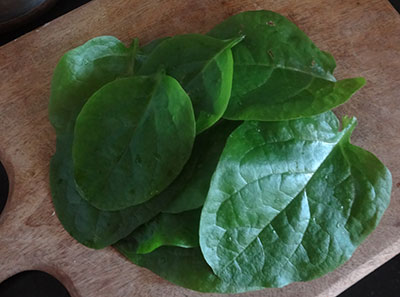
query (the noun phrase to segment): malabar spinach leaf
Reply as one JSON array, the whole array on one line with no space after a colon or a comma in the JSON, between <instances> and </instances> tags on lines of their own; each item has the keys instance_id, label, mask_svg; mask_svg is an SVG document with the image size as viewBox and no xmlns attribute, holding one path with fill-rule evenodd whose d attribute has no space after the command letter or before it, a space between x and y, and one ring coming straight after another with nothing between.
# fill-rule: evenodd
<instances>
[{"instance_id":1,"label":"malabar spinach leaf","mask_svg":"<svg viewBox=\"0 0 400 297\"><path fill-rule=\"evenodd\" d=\"M211 178L216 168L219 159L227 139L230 134L240 123L237 121L224 121L218 123L197 137L193 147L191 157L180 174L168 188L159 195L168 197L173 196L171 203L162 211L165 213L178 213L199 208L203 205L207 195L210 184Z\"/></svg>"},{"instance_id":2,"label":"malabar spinach leaf","mask_svg":"<svg viewBox=\"0 0 400 297\"><path fill-rule=\"evenodd\" d=\"M377 225L389 202L391 187L391 174L373 154L350 144L350 136L356 124L355 119L344 118L342 132L332 111L318 116L296 120L276 122L246 122L233 132L226 145L211 183L210 190L203 208L200 223L200 246L206 260L218 277L225 282L239 283L244 286L279 287L295 281L306 281L323 275L348 260L356 248Z\"/></svg>"},{"instance_id":3,"label":"malabar spinach leaf","mask_svg":"<svg viewBox=\"0 0 400 297\"><path fill-rule=\"evenodd\" d=\"M390 199L391 175L374 155L350 143L350 136L356 124L355 119L344 118L342 131L336 118L331 112L323 113L343 103L366 82L362 77L337 81L333 75L335 61L330 54L318 49L306 35L284 17L269 11L254 11L237 14L216 27L206 36L191 34L158 39L140 48L136 39L128 49L116 38L108 36L98 37L64 55L57 66L52 82L49 117L57 133L57 151L51 160L50 184L56 212L65 229L80 242L90 247L101 248L111 244L136 264L150 269L173 283L201 292L237 293L285 285L292 282L309 280L329 272L347 260L362 241L377 225ZM138 73L142 75L158 74L153 77L139 76L124 78ZM222 117L236 121L216 122ZM192 151L195 134L202 133L196 140Z\"/></svg>"},{"instance_id":4,"label":"malabar spinach leaf","mask_svg":"<svg viewBox=\"0 0 400 297\"><path fill-rule=\"evenodd\" d=\"M84 198L97 208L105 210L118 210L145 202L166 188L175 178L179 174L190 155L195 135L195 124L192 106L189 98L176 80L160 73L153 77L137 76L116 80L106 85L94 94L84 106L76 121L73 148L74 173L76 182Z\"/></svg>"},{"instance_id":5,"label":"malabar spinach leaf","mask_svg":"<svg viewBox=\"0 0 400 297\"><path fill-rule=\"evenodd\" d=\"M196 122L196 130L198 134L211 126L219 119L225 111L231 94L233 62L230 48L239 42L242 38L240 37L229 40L221 40L198 34L188 34L186 35L179 35L166 39L156 46L150 46L151 52L147 57L140 68L138 73L147 75L156 72L160 67L164 67L167 73L179 81L182 86L191 98L195 114Z\"/></svg>"},{"instance_id":6,"label":"malabar spinach leaf","mask_svg":"<svg viewBox=\"0 0 400 297\"><path fill-rule=\"evenodd\" d=\"M92 94L105 84L119 77L128 76L133 74L133 70L135 57L138 46L138 42L136 38L130 48L126 48L124 44L114 37L110 36L102 36L91 39L81 46L69 51L62 57L57 66L54 73L51 86L51 93L49 107L49 117L50 121L56 130L57 134L73 133L75 120L82 107Z\"/></svg>"},{"instance_id":7,"label":"malabar spinach leaf","mask_svg":"<svg viewBox=\"0 0 400 297\"><path fill-rule=\"evenodd\" d=\"M337 81L333 75L335 61L331 55L318 49L312 42L297 26L281 15L270 11L249 11L232 16L211 30L208 35L224 39L245 36L244 40L238 44L232 49L234 64L232 95L223 118L235 120L245 120L278 121L310 116L327 111L345 102L359 89L366 83L362 77Z\"/></svg>"},{"instance_id":8,"label":"malabar spinach leaf","mask_svg":"<svg viewBox=\"0 0 400 297\"><path fill-rule=\"evenodd\" d=\"M57 215L60 221L69 234L81 243L91 248L100 249L112 244L125 237L135 229L155 216L169 203L172 197L156 197L142 204L119 211L103 211L94 207L81 197L76 188L73 174L72 151L73 134L65 134L57 138L57 150L50 163L50 184L53 201Z\"/></svg>"},{"instance_id":9,"label":"malabar spinach leaf","mask_svg":"<svg viewBox=\"0 0 400 297\"><path fill-rule=\"evenodd\" d=\"M187 248L199 247L199 238L198 236L201 208L198 209L184 212L177 214L168 214L162 213L156 216L156 217L133 232L133 236L138 243L136 253L141 254L147 254L162 246L173 246Z\"/></svg>"}]
</instances>

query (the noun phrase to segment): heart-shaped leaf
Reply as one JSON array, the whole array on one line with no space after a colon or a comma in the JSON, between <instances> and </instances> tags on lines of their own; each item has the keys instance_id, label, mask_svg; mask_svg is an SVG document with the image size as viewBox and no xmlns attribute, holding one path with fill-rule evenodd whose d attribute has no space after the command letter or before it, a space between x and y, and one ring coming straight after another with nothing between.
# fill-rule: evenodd
<instances>
[{"instance_id":1,"label":"heart-shaped leaf","mask_svg":"<svg viewBox=\"0 0 400 297\"><path fill-rule=\"evenodd\" d=\"M233 132L226 145L212 180L209 192L202 211L200 226L200 246L206 261L221 280L250 287L280 287L295 281L306 281L325 274L348 260L356 248L377 225L389 202L391 187L391 174L373 154L349 143L350 135L356 124L355 119L344 119L342 132L332 111L318 116L296 120L276 122L245 122Z\"/></svg>"}]
</instances>

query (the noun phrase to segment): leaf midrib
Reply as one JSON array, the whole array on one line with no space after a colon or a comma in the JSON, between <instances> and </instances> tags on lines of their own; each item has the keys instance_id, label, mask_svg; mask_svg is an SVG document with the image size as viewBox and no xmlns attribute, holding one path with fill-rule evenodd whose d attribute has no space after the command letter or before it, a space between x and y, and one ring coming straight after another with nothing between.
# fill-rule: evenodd
<instances>
[{"instance_id":1,"label":"leaf midrib","mask_svg":"<svg viewBox=\"0 0 400 297\"><path fill-rule=\"evenodd\" d=\"M158 78L156 81L154 89L151 92L149 96L150 98L145 106L143 114L139 121L137 125L133 130L129 138L129 141L127 141L127 145L125 149L117 159L115 163L112 167L107 175L103 180L100 193L101 192L103 192L106 186L107 182L114 171L128 151L129 151L130 145L136 133L138 127L140 127L148 114L150 105L153 101L154 97L154 95L159 86L160 83L161 85L162 78ZM115 209L117 211L121 209ZM132 206L134 205L130 205L128 206Z\"/></svg>"},{"instance_id":2,"label":"leaf midrib","mask_svg":"<svg viewBox=\"0 0 400 297\"><path fill-rule=\"evenodd\" d=\"M349 132L350 134L352 130L353 129L351 129L354 124L353 122L352 124L346 127L344 131L340 131L343 133L339 139L336 143L336 144L332 146L331 150L329 152L310 178L305 185L293 198L288 204L267 223L264 228L261 228L260 230L254 238L248 243L244 249L243 249L225 265L220 269L218 269L219 273L223 271L235 261L240 255L244 253L247 249L258 237L260 233L264 231L266 227L272 223L278 215L279 215L288 208L291 203L296 199L303 190L305 190L312 179L318 171L326 161L331 154L333 150L338 146L336 145L340 145L342 140L345 139ZM265 177L262 177L258 179L261 179ZM247 186L245 186L240 189L242 189Z\"/></svg>"}]
</instances>

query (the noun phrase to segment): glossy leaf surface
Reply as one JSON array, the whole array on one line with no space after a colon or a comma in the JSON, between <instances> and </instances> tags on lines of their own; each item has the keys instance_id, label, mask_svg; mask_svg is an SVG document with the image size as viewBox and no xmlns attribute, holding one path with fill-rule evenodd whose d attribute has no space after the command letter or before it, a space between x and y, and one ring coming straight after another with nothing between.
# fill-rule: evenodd
<instances>
[{"instance_id":1,"label":"glossy leaf surface","mask_svg":"<svg viewBox=\"0 0 400 297\"><path fill-rule=\"evenodd\" d=\"M241 37L231 40L219 40L211 37L198 34L188 34L186 35L178 35L164 40L153 49L139 70L139 74L143 74L148 75L157 72L160 68L164 68L167 74L177 79L190 97L193 105L196 121L196 130L198 134L214 124L222 115L225 112L231 92L233 64L232 55L230 48L240 41Z\"/></svg>"},{"instance_id":2,"label":"glossy leaf surface","mask_svg":"<svg viewBox=\"0 0 400 297\"><path fill-rule=\"evenodd\" d=\"M331 109L345 102L360 88L365 84L365 80L361 78L348 79L336 81L333 75L335 61L331 55L318 49L306 35L295 25L283 16L270 11L247 11L229 18L210 31L208 35L223 39L232 38L244 35L244 39L232 49L234 64L232 95L223 118L238 120L249 120L272 121L284 120L305 117L321 113Z\"/></svg>"},{"instance_id":3,"label":"glossy leaf surface","mask_svg":"<svg viewBox=\"0 0 400 297\"><path fill-rule=\"evenodd\" d=\"M97 208L105 210L118 210L145 202L166 188L180 172L190 156L195 135L195 125L192 106L189 98L176 80L163 74L159 74L154 77L137 76L117 80L108 84L95 93L84 106L76 121L73 148L74 174L76 182L84 198Z\"/></svg>"},{"instance_id":4,"label":"glossy leaf surface","mask_svg":"<svg viewBox=\"0 0 400 297\"><path fill-rule=\"evenodd\" d=\"M116 38L111 36L100 36L92 39L80 46L67 52L60 60L54 72L51 87L51 94L49 106L49 117L50 121L56 130L57 134L73 132L75 120L82 107L92 94L105 84L117 78L132 75L134 66L134 60L139 42L135 39L130 48L126 48L125 45Z\"/></svg>"},{"instance_id":5,"label":"glossy leaf surface","mask_svg":"<svg viewBox=\"0 0 400 297\"><path fill-rule=\"evenodd\" d=\"M129 234L137 227L148 221L159 213L169 202L169 197L165 197L155 198L142 204L119 211L102 211L94 207L81 197L76 188L73 173L72 154L71 150L72 146L73 134L60 136L57 139L57 150L50 163L50 184L53 202L57 216L64 227L71 236L81 243L91 248L100 249L112 244L125 237Z\"/></svg>"},{"instance_id":6,"label":"glossy leaf surface","mask_svg":"<svg viewBox=\"0 0 400 297\"><path fill-rule=\"evenodd\" d=\"M330 112L317 116L296 120L276 122L245 122L233 132L226 145L211 183L210 190L203 208L200 225L200 245L206 261L223 281L250 287L280 287L292 282L310 280L331 271L349 259L355 249L377 225L389 202L391 187L391 174L374 155L349 143L350 135L356 124L355 119L344 118L343 130L339 132L339 123L334 114Z\"/></svg>"},{"instance_id":7,"label":"glossy leaf surface","mask_svg":"<svg viewBox=\"0 0 400 297\"><path fill-rule=\"evenodd\" d=\"M201 209L192 210L176 214L168 214L162 213L158 215L153 219L136 230L134 231L133 236L138 243L136 253L141 254L146 254L151 252L162 246L173 246L186 248L199 247L199 239L198 234Z\"/></svg>"}]
</instances>

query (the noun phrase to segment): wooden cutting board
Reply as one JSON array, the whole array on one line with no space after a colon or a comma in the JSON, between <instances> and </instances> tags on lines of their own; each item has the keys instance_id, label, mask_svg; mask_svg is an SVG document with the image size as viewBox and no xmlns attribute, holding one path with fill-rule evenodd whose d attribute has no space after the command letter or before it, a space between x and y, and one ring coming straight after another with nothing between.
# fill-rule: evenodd
<instances>
[{"instance_id":1,"label":"wooden cutting board","mask_svg":"<svg viewBox=\"0 0 400 297\"><path fill-rule=\"evenodd\" d=\"M306 283L296 283L281 289L269 289L240 296L322 297L335 296L392 257L400 252L400 107L400 17L386 0L349 1L311 0L302 1L290 0L259 1L243 0L147 0L94 0L88 4L0 48L0 160L5 166L9 176L11 187L7 205L0 217L0 282L22 270L37 269L49 272L63 282L73 297L105 297L216 296L212 294L202 294L178 287L161 279L145 269L133 265L111 248L95 251L78 244L62 227L55 215L50 195L48 176L49 160L55 149L55 134L47 119L47 109L51 76L56 63L64 52L98 35L113 35L128 43L134 37L139 37L143 44L158 37L183 33L204 32L231 15L244 10L265 9L273 10L287 16L309 35L319 47L332 53L338 62L337 78L364 76L369 83L351 101L338 109L338 113L357 116L359 124L353 136L353 142L375 153L389 168L393 175L392 201L379 226L357 250L349 262L325 277Z\"/></svg>"}]
</instances>

